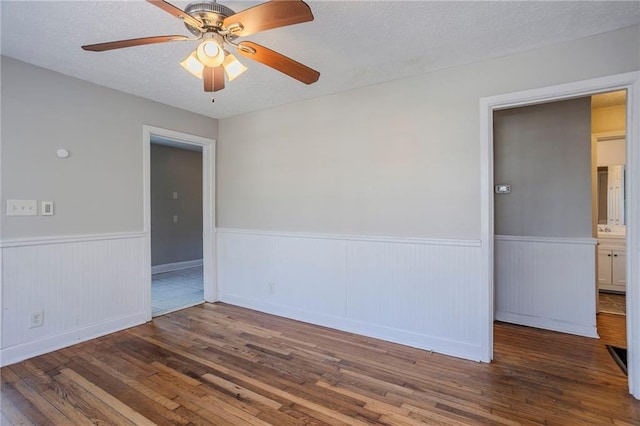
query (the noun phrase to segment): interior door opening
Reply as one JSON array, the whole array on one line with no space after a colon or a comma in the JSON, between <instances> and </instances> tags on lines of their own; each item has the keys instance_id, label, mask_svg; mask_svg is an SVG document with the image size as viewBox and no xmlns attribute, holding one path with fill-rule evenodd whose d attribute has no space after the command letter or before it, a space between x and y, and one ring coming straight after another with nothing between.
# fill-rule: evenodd
<instances>
[{"instance_id":1,"label":"interior door opening","mask_svg":"<svg viewBox=\"0 0 640 426\"><path fill-rule=\"evenodd\" d=\"M608 347L615 361L626 371L626 273L629 268L626 253L626 224L630 210L626 202L625 182L628 171L626 159L627 90L620 90L600 94L493 111L494 243L495 320L590 337L599 337L602 345Z\"/></svg>"},{"instance_id":2,"label":"interior door opening","mask_svg":"<svg viewBox=\"0 0 640 426\"><path fill-rule=\"evenodd\" d=\"M201 146L152 136L150 147L150 218L151 300L152 316L158 316L204 302L203 243L203 159Z\"/></svg>"},{"instance_id":3,"label":"interior door opening","mask_svg":"<svg viewBox=\"0 0 640 426\"><path fill-rule=\"evenodd\" d=\"M626 315L626 272L627 268L626 247L626 225L625 214L627 210L625 191L627 170L626 153L626 91L622 90L592 96L592 142L596 155L596 181L594 191L594 201L597 206L594 210L597 222L596 237L598 241L597 276L598 300L598 312L619 315Z\"/></svg>"}]
</instances>

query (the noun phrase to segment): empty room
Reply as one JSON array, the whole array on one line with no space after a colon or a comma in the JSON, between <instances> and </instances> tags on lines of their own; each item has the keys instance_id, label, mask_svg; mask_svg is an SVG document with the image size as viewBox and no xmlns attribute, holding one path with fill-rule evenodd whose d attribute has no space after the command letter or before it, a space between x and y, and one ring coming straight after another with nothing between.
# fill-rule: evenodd
<instances>
[{"instance_id":1,"label":"empty room","mask_svg":"<svg viewBox=\"0 0 640 426\"><path fill-rule=\"evenodd\" d=\"M212 1L2 1L0 51L0 330L1 424L315 425L640 424L640 1Z\"/></svg>"}]
</instances>

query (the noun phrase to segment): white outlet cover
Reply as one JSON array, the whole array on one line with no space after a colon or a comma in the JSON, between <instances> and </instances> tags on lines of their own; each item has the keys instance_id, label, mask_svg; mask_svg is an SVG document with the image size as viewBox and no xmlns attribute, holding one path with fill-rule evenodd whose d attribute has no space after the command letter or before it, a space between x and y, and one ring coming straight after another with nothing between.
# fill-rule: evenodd
<instances>
[{"instance_id":1,"label":"white outlet cover","mask_svg":"<svg viewBox=\"0 0 640 426\"><path fill-rule=\"evenodd\" d=\"M43 319L44 312L42 309L41 311L35 312L31 314L29 328L32 328L41 327L43 324L44 317Z\"/></svg>"}]
</instances>

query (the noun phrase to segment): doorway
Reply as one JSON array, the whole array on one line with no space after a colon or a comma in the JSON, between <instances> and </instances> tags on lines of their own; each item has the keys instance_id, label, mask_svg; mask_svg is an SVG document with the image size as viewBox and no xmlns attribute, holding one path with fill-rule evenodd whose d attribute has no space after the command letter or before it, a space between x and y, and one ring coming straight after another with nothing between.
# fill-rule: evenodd
<instances>
[{"instance_id":1,"label":"doorway","mask_svg":"<svg viewBox=\"0 0 640 426\"><path fill-rule=\"evenodd\" d=\"M627 172L626 153L626 91L613 91L592 96L592 145L597 155L595 194L595 214L597 222L598 254L597 262L598 312L617 315L626 315L626 272L627 268L626 245L626 222L625 217L626 209L625 185Z\"/></svg>"},{"instance_id":2,"label":"doorway","mask_svg":"<svg viewBox=\"0 0 640 426\"><path fill-rule=\"evenodd\" d=\"M202 147L183 143L152 136L150 153L151 173L151 257L152 283L152 315L157 316L204 302L202 255L203 248L202 229Z\"/></svg>"},{"instance_id":3,"label":"doorway","mask_svg":"<svg viewBox=\"0 0 640 426\"><path fill-rule=\"evenodd\" d=\"M607 317L611 315L625 315L626 237L624 184L626 169L626 90L493 111L494 180L497 188L494 198L495 236L495 320L590 337L599 337L622 352L627 348L622 318Z\"/></svg>"},{"instance_id":4,"label":"doorway","mask_svg":"<svg viewBox=\"0 0 640 426\"><path fill-rule=\"evenodd\" d=\"M593 228L592 201L591 98L583 97L504 109L494 112L493 121L494 181L497 188L494 195L495 263L495 318L499 321L596 338L596 241ZM511 191L500 190L507 186Z\"/></svg>"},{"instance_id":5,"label":"doorway","mask_svg":"<svg viewBox=\"0 0 640 426\"><path fill-rule=\"evenodd\" d=\"M636 248L640 242L640 188L637 168L640 163L640 151L637 145L640 132L640 122L638 118L638 101L640 97L640 72L622 74L543 88L484 98L480 99L481 145L481 230L483 279L485 291L483 304L487 309L484 327L486 339L482 340L482 347L486 349L486 360L493 359L494 288L495 236L494 226L493 133L493 112L502 109L558 101L618 90L627 90L627 163L628 167L626 195L629 230L626 237L627 247L626 251L629 261L627 265L627 315L626 319L628 351L629 381L629 390L636 398L640 398L640 351L637 337L640 332L640 323L635 320L640 302L639 262L633 250L634 257L629 256L631 247Z\"/></svg>"},{"instance_id":6,"label":"doorway","mask_svg":"<svg viewBox=\"0 0 640 426\"><path fill-rule=\"evenodd\" d=\"M145 125L143 129L144 211L144 227L146 243L145 257L149 268L147 278L147 319L202 302L214 302L218 299L215 277L215 235L214 230L215 216L215 141L207 138ZM152 157L160 160L158 170L153 170ZM161 178L154 186L152 177L158 178L158 174ZM198 168L189 172L184 168Z\"/></svg>"}]
</instances>

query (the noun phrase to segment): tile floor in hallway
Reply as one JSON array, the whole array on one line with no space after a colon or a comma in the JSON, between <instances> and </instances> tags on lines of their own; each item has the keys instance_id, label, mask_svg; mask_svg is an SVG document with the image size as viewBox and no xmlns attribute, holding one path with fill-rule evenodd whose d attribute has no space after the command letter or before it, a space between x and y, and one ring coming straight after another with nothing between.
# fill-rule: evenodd
<instances>
[{"instance_id":1,"label":"tile floor in hallway","mask_svg":"<svg viewBox=\"0 0 640 426\"><path fill-rule=\"evenodd\" d=\"M603 292L599 292L599 311L608 313L619 314L623 315L626 314L626 299L624 294L619 294Z\"/></svg>"},{"instance_id":2,"label":"tile floor in hallway","mask_svg":"<svg viewBox=\"0 0 640 426\"><path fill-rule=\"evenodd\" d=\"M204 301L203 290L203 267L191 268L152 275L152 315L155 316L200 303Z\"/></svg>"}]
</instances>

